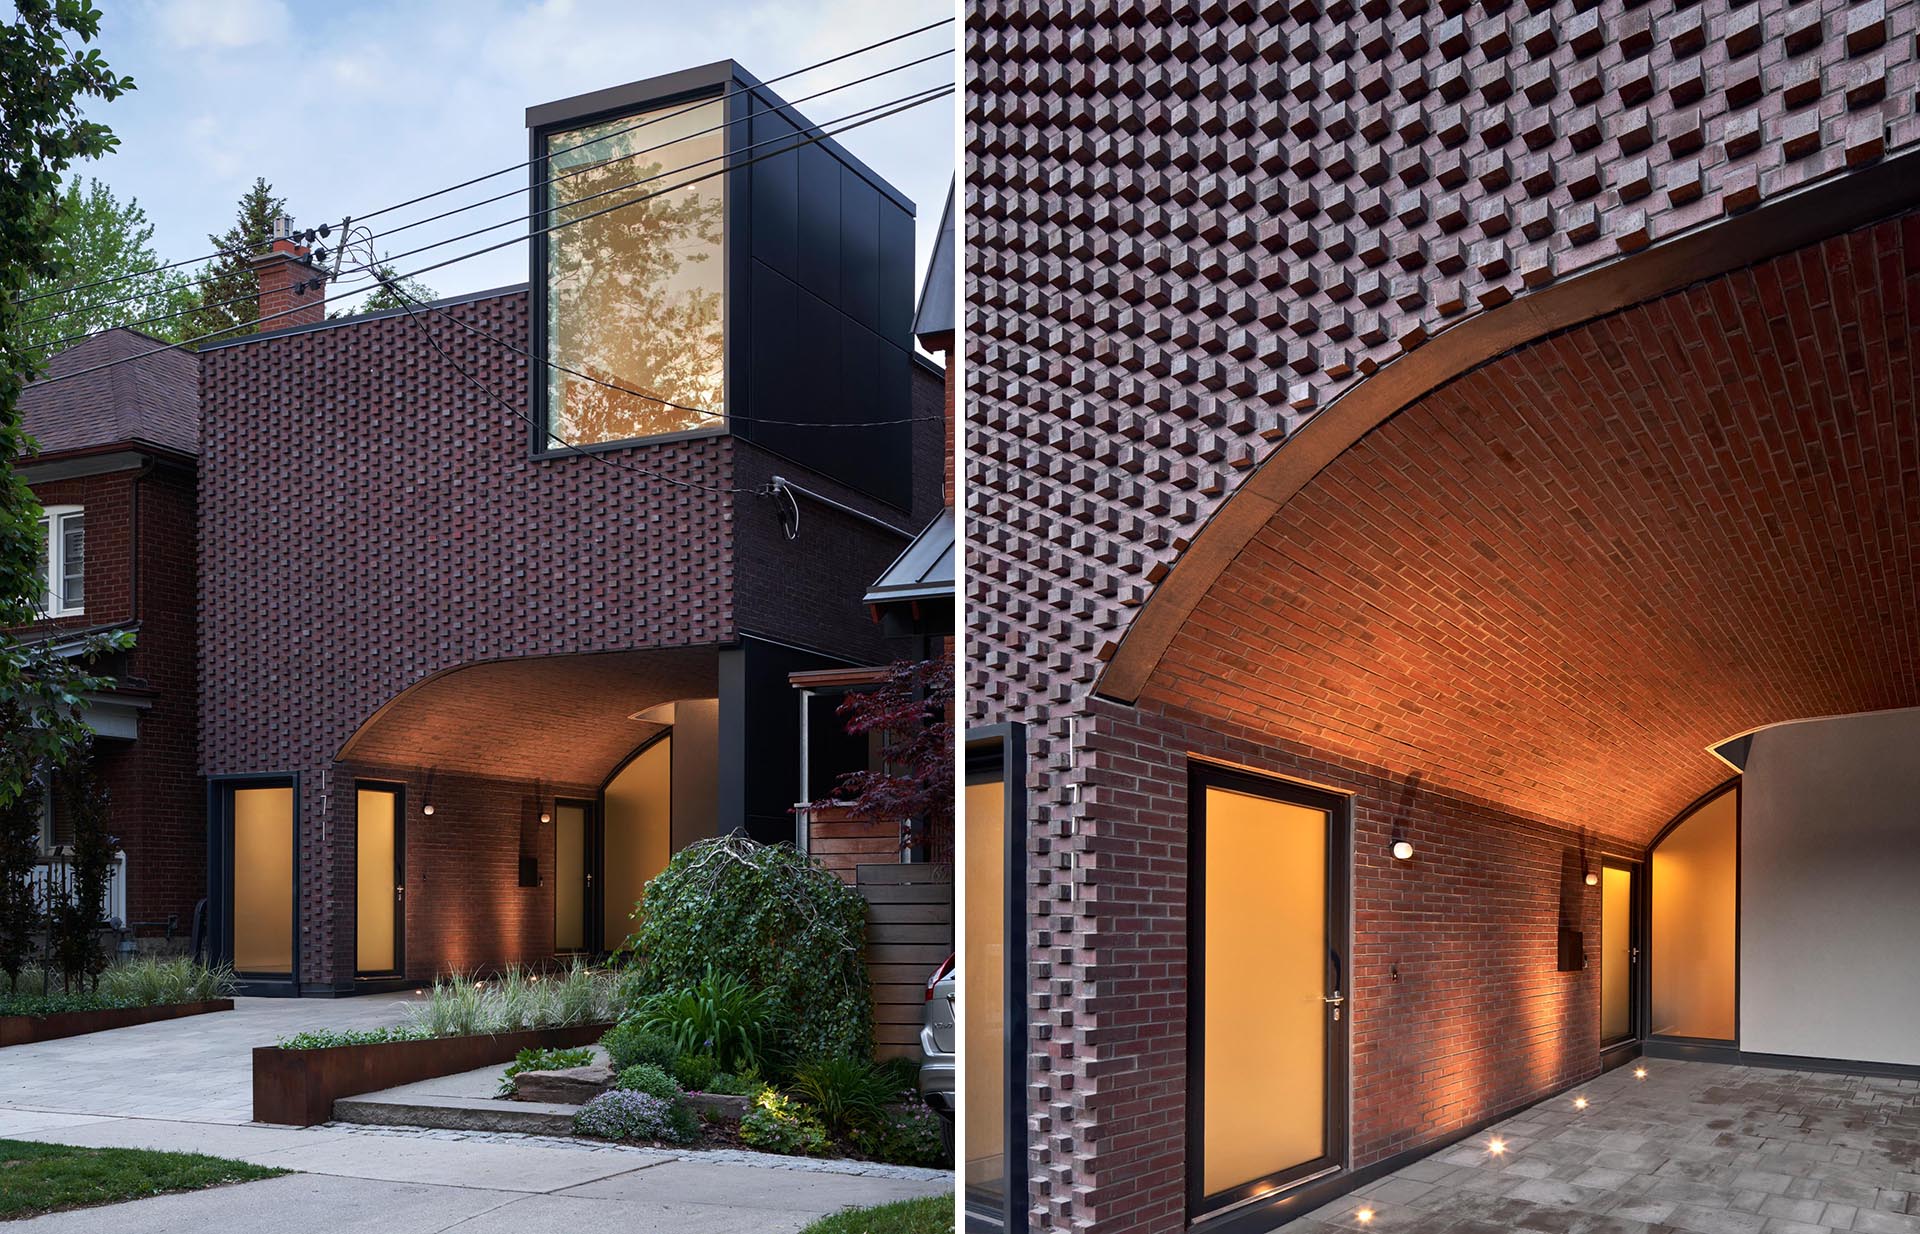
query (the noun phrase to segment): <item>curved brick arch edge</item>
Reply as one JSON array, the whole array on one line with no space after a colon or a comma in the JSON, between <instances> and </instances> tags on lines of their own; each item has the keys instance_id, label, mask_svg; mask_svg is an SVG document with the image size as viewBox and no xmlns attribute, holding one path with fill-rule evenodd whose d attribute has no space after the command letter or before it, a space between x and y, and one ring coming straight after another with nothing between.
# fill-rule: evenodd
<instances>
[{"instance_id":1,"label":"curved brick arch edge","mask_svg":"<svg viewBox=\"0 0 1920 1234\"><path fill-rule=\"evenodd\" d=\"M633 719L637 713L680 698L713 697L718 689L718 646L687 646L494 658L465 662L432 672L386 700L355 728L332 761L361 767L420 768L534 782L598 784L662 727Z\"/></svg>"},{"instance_id":2,"label":"curved brick arch edge","mask_svg":"<svg viewBox=\"0 0 1920 1234\"><path fill-rule=\"evenodd\" d=\"M1831 238L1920 206L1920 150L1863 169L1849 170L1736 217L1724 218L1469 318L1366 377L1308 421L1253 469L1221 504L1154 590L1122 636L1093 687L1095 695L1134 704L1175 637L1215 581L1270 519L1340 455L1380 425L1441 387L1502 355L1562 331L1645 303L1692 285Z\"/></svg>"}]
</instances>

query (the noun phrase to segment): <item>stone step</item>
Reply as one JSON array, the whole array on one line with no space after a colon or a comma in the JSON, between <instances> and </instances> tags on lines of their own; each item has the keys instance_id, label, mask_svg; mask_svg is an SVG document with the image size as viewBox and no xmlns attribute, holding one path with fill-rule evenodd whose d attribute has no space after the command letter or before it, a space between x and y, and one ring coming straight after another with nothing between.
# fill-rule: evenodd
<instances>
[{"instance_id":1,"label":"stone step","mask_svg":"<svg viewBox=\"0 0 1920 1234\"><path fill-rule=\"evenodd\" d=\"M519 1132L525 1134L570 1135L577 1105L424 1095L390 1097L372 1094L339 1099L332 1110L337 1121L388 1126L410 1126L454 1130Z\"/></svg>"}]
</instances>

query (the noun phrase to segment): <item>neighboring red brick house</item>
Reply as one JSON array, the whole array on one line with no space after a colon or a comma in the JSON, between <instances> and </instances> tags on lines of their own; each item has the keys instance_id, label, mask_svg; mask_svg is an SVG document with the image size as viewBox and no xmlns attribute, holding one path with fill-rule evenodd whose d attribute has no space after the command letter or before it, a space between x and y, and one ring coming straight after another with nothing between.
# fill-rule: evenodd
<instances>
[{"instance_id":1,"label":"neighboring red brick house","mask_svg":"<svg viewBox=\"0 0 1920 1234\"><path fill-rule=\"evenodd\" d=\"M54 356L42 380L28 386L19 400L24 427L39 449L17 466L47 514L47 618L12 635L58 641L94 632L129 631L136 637L132 650L99 667L120 682L117 689L92 701L85 717L96 732L95 757L112 799L110 825L126 858L110 897L109 912L154 947L170 933L184 941L204 889L204 797L196 754L195 567L195 480L198 452L198 358L187 352L152 352L157 341L135 331L116 328L77 344ZM42 845L50 851L64 842L65 825L54 810ZM63 380L46 381L122 359L123 363Z\"/></svg>"},{"instance_id":2,"label":"neighboring red brick house","mask_svg":"<svg viewBox=\"0 0 1920 1234\"><path fill-rule=\"evenodd\" d=\"M668 168L806 132L808 124L738 67L727 62L531 109L534 182L557 229L536 240L529 284L335 321L305 308L286 327L203 350L203 463L201 475L202 763L212 799L210 880L217 946L257 989L329 994L617 946L643 882L690 839L738 830L764 840L794 840L799 718L786 678L795 670L875 662L881 640L858 602L864 588L940 508L940 372L911 353L913 205L829 139L598 217L569 204L626 173L638 122ZM261 264L262 292L312 276L290 242Z\"/></svg>"},{"instance_id":3,"label":"neighboring red brick house","mask_svg":"<svg viewBox=\"0 0 1920 1234\"><path fill-rule=\"evenodd\" d=\"M971 715L968 880L1008 884L1004 912L968 893L968 1186L986 1227L1143 1232L1264 1229L1640 1052L1768 1063L1751 951L1735 929L1713 971L1740 1010L1688 1029L1662 1002L1686 947L1661 935L1672 840L1724 803L1730 768L1707 749L1757 725L1920 704L1914 341L1920 321L1920 4L1896 3L1219 3L1048 5L976 4L969 23L967 661ZM1884 1017L1885 976L1849 951L1835 1022ZM1796 1064L1898 1072L1911 1058L1796 1049ZM1826 916L1856 911L1859 878L1827 890ZM1767 904L1728 900L1727 921L1751 924Z\"/></svg>"}]
</instances>

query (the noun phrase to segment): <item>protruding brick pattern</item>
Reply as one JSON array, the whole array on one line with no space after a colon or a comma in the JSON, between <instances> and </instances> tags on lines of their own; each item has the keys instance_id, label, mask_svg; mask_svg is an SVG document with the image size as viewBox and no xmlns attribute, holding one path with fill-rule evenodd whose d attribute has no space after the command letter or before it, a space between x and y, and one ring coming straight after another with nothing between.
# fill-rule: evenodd
<instances>
[{"instance_id":1,"label":"protruding brick pattern","mask_svg":"<svg viewBox=\"0 0 1920 1234\"><path fill-rule=\"evenodd\" d=\"M1527 818L1576 822L1643 846L1686 804L1728 775L1707 746L1764 723L1920 704L1920 384L1911 350L1920 322L1920 215L1907 215L1577 328L1481 367L1408 408L1350 448L1279 512L1222 574L1176 638L1145 693L1327 757L1351 758Z\"/></svg>"},{"instance_id":2,"label":"protruding brick pattern","mask_svg":"<svg viewBox=\"0 0 1920 1234\"><path fill-rule=\"evenodd\" d=\"M1458 0L1258 4L1227 0L1005 0L969 12L968 351L969 720L1032 726L1033 937L1050 959L1034 982L1036 1042L1030 1096L1036 1214L1043 1229L1178 1230L1179 1167L1166 1158L1127 1181L1101 1159L1138 1141L1112 1132L1136 1105L1182 1100L1162 1088L1124 1088L1140 1048L1118 1025L1147 1001L1122 977L1136 909L1166 894L1165 884L1116 882L1068 856L1074 847L1131 841L1093 807L1103 787L1125 790L1094 751L1088 692L1137 611L1244 475L1344 392L1468 318L1920 146L1920 4L1829 1L1692 5L1595 0L1476 6ZM1811 302L1768 305L1755 336L1808 334L1825 308ZM1874 368L1847 360L1844 386L1872 388ZM1180 1129L1169 1122L1153 1131L1173 1154ZM1823 356L1858 355L1842 333ZM1819 407L1793 404L1802 432Z\"/></svg>"},{"instance_id":3,"label":"protruding brick pattern","mask_svg":"<svg viewBox=\"0 0 1920 1234\"><path fill-rule=\"evenodd\" d=\"M202 757L207 775L302 771L301 894L307 904L352 905L353 862L322 840L352 826L351 798L336 791L323 826L321 774L362 721L408 686L445 667L498 657L723 643L732 637L732 442L724 437L633 447L605 457L670 477L662 480L584 457L532 458L529 426L470 385L417 336L420 327L401 314L204 352L200 543L203 692ZM429 319L427 328L462 366L515 405L525 406L527 378L522 358L449 322ZM343 908L303 919L302 954L307 979L351 973L352 942ZM525 346L527 295L517 291L445 310Z\"/></svg>"}]
</instances>

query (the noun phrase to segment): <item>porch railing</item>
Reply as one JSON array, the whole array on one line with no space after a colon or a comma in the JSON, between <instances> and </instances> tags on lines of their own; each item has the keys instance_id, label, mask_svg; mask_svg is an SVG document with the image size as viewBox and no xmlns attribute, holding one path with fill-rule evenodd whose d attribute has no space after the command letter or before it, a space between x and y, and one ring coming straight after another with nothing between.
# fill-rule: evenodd
<instances>
[{"instance_id":1,"label":"porch railing","mask_svg":"<svg viewBox=\"0 0 1920 1234\"><path fill-rule=\"evenodd\" d=\"M43 914L47 911L52 895L71 895L74 878L72 863L65 853L57 852L43 857L29 872L28 879L36 907ZM123 929L127 920L127 864L124 851L115 853L101 907L101 919L115 929Z\"/></svg>"}]
</instances>

